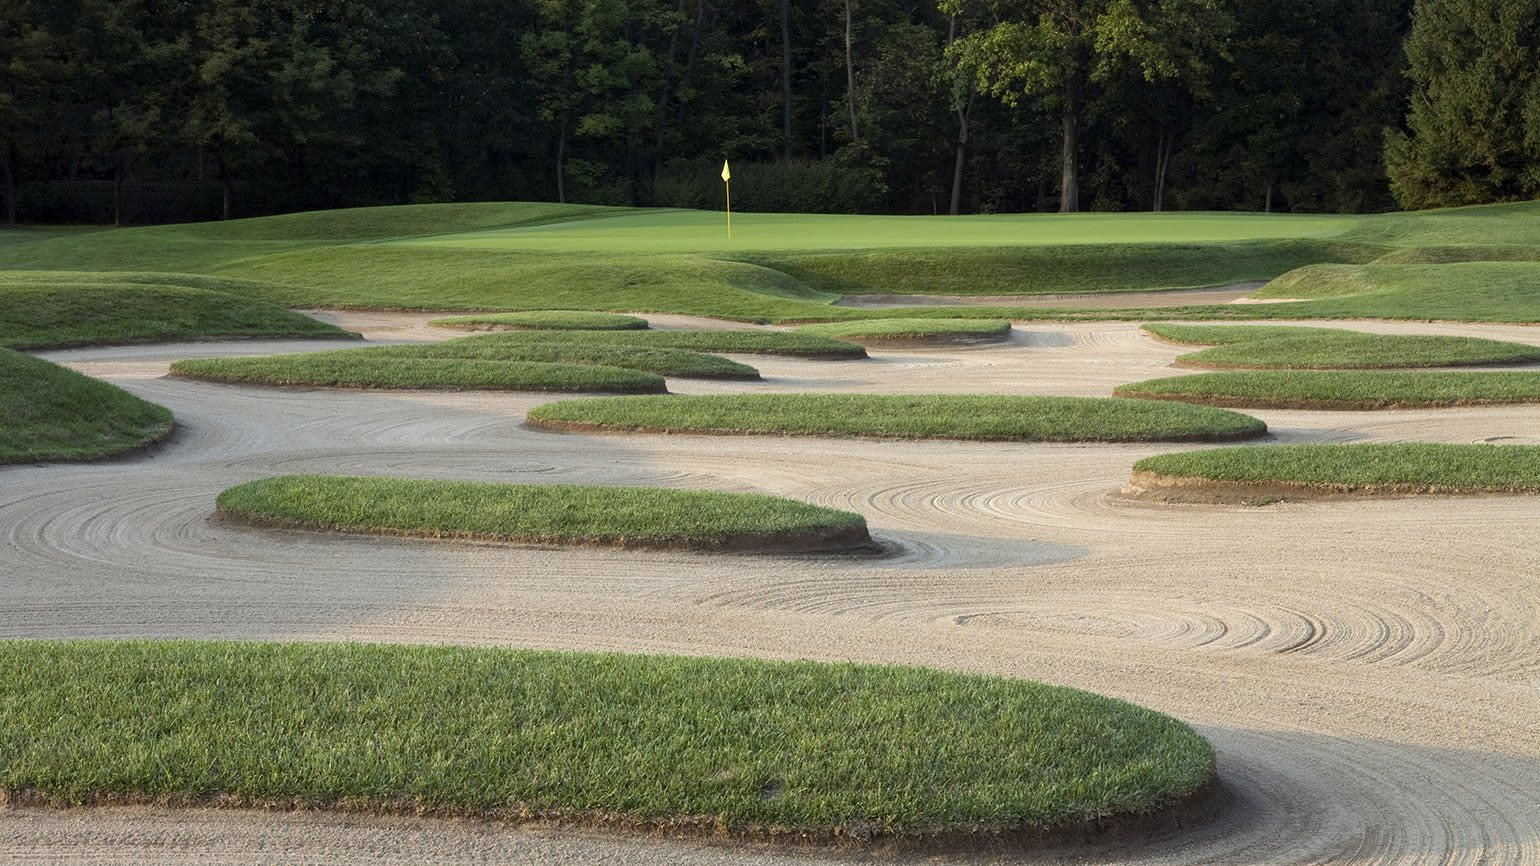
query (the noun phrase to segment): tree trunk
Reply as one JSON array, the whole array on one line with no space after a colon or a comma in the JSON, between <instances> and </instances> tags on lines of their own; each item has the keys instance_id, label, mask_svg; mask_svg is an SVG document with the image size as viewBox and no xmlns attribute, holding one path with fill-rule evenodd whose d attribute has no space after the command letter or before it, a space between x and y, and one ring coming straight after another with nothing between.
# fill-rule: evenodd
<instances>
[{"instance_id":1,"label":"tree trunk","mask_svg":"<svg viewBox=\"0 0 1540 866\"><path fill-rule=\"evenodd\" d=\"M783 67L782 72L783 118L783 159L790 161L792 155L792 122L791 89L792 69L790 25L790 0L780 0L779 5Z\"/></svg>"},{"instance_id":2,"label":"tree trunk","mask_svg":"<svg viewBox=\"0 0 1540 866\"><path fill-rule=\"evenodd\" d=\"M967 145L969 140L969 116L974 95L974 91L970 88L968 103L957 111L959 122L959 132L956 144L949 210L949 214L954 216L959 215Z\"/></svg>"},{"instance_id":3,"label":"tree trunk","mask_svg":"<svg viewBox=\"0 0 1540 866\"><path fill-rule=\"evenodd\" d=\"M564 163L567 132L567 124L565 115L559 120L559 130L555 163L558 203L566 204L566 200L564 188Z\"/></svg>"},{"instance_id":4,"label":"tree trunk","mask_svg":"<svg viewBox=\"0 0 1540 866\"><path fill-rule=\"evenodd\" d=\"M679 40L679 31L677 27L670 36L663 88L659 99L654 149L654 159L653 182L654 190L653 199L656 204L656 187L661 177L665 151L665 134L669 103L671 96L671 77L676 65L676 57ZM679 0L677 13L682 19L686 6L686 0Z\"/></svg>"},{"instance_id":5,"label":"tree trunk","mask_svg":"<svg viewBox=\"0 0 1540 866\"><path fill-rule=\"evenodd\" d=\"M1152 207L1153 212L1162 212L1164 205L1164 188L1175 136L1171 133L1167 124L1163 120L1158 126L1155 160L1154 189Z\"/></svg>"},{"instance_id":6,"label":"tree trunk","mask_svg":"<svg viewBox=\"0 0 1540 866\"><path fill-rule=\"evenodd\" d=\"M221 220L227 220L231 219L232 193L232 182L228 164L222 153L216 153L215 157L218 169L222 192L222 199Z\"/></svg>"},{"instance_id":7,"label":"tree trunk","mask_svg":"<svg viewBox=\"0 0 1540 866\"><path fill-rule=\"evenodd\" d=\"M15 179L17 171L17 157L14 144L8 144L4 163L5 169L5 177L4 194L6 205L7 225L17 225L16 183Z\"/></svg>"},{"instance_id":8,"label":"tree trunk","mask_svg":"<svg viewBox=\"0 0 1540 866\"><path fill-rule=\"evenodd\" d=\"M851 129L851 141L858 141L860 137L857 124L852 44L852 20L853 16L852 7L853 0L845 0L845 62L847 74L847 90Z\"/></svg>"},{"instance_id":9,"label":"tree trunk","mask_svg":"<svg viewBox=\"0 0 1540 866\"><path fill-rule=\"evenodd\" d=\"M1069 87L1063 119L1063 137L1061 161L1061 187L1059 212L1064 213L1071 213L1080 211L1077 163L1078 142L1080 130L1078 82L1072 82Z\"/></svg>"}]
</instances>

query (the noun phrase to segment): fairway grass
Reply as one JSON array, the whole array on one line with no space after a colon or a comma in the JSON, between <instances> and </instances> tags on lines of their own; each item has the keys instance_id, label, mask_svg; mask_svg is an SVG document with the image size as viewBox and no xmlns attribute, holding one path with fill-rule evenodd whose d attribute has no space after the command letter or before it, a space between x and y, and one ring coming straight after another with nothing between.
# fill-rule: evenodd
<instances>
[{"instance_id":1,"label":"fairway grass","mask_svg":"<svg viewBox=\"0 0 1540 866\"><path fill-rule=\"evenodd\" d=\"M293 475L262 479L227 489L216 499L219 514L258 525L418 537L478 539L533 544L612 546L626 548L796 552L864 549L872 544L861 516L776 497L704 491L569 485L522 485L317 475Z\"/></svg>"},{"instance_id":2,"label":"fairway grass","mask_svg":"<svg viewBox=\"0 0 1540 866\"><path fill-rule=\"evenodd\" d=\"M208 804L466 816L511 821L547 820L648 831L835 845L944 838L949 844L1054 841L1053 830L1073 832L1098 819L1154 813L1203 791L1214 776L1214 752L1189 726L1118 700L1036 683L901 667L425 646L187 642L6 642L0 649L0 786L11 802Z\"/></svg>"},{"instance_id":3,"label":"fairway grass","mask_svg":"<svg viewBox=\"0 0 1540 866\"><path fill-rule=\"evenodd\" d=\"M561 310L482 314L443 318L430 320L428 324L432 326L473 330L496 329L527 330L575 330L584 331L643 330L648 328L648 322L643 318L615 313Z\"/></svg>"},{"instance_id":4,"label":"fairway grass","mask_svg":"<svg viewBox=\"0 0 1540 866\"><path fill-rule=\"evenodd\" d=\"M797 332L848 340L865 344L907 343L971 343L1004 340L1012 330L1010 321L987 319L953 319L891 318L807 325L796 328Z\"/></svg>"},{"instance_id":5,"label":"fairway grass","mask_svg":"<svg viewBox=\"0 0 1540 866\"><path fill-rule=\"evenodd\" d=\"M171 434L174 420L169 410L134 396L113 385L80 374L63 367L7 349L0 350L0 464L36 462L94 460L120 455L159 442Z\"/></svg>"},{"instance_id":6,"label":"fairway grass","mask_svg":"<svg viewBox=\"0 0 1540 866\"><path fill-rule=\"evenodd\" d=\"M250 298L240 292L250 286L238 282L160 275L0 272L0 346L28 349L220 337L349 337L350 333L266 301ZM227 290L210 289L210 284Z\"/></svg>"},{"instance_id":7,"label":"fairway grass","mask_svg":"<svg viewBox=\"0 0 1540 866\"><path fill-rule=\"evenodd\" d=\"M1118 386L1113 393L1121 397L1179 401L1231 408L1359 410L1418 408L1531 403L1540 402L1540 371L1479 371L1465 372L1423 371L1247 371L1198 374L1154 379Z\"/></svg>"},{"instance_id":8,"label":"fairway grass","mask_svg":"<svg viewBox=\"0 0 1540 866\"><path fill-rule=\"evenodd\" d=\"M348 349L305 354L180 360L170 365L172 375L226 384L416 390L452 390L456 389L565 392L666 393L666 379L654 373L599 365L405 356L364 349Z\"/></svg>"},{"instance_id":9,"label":"fairway grass","mask_svg":"<svg viewBox=\"0 0 1540 866\"><path fill-rule=\"evenodd\" d=\"M1228 441L1265 435L1266 425L1252 417L1220 409L1177 403L1099 398L944 395L762 394L608 398L564 401L539 406L528 413L530 424L561 430L960 439L968 440L1077 442L1096 441Z\"/></svg>"},{"instance_id":10,"label":"fairway grass","mask_svg":"<svg viewBox=\"0 0 1540 866\"><path fill-rule=\"evenodd\" d=\"M1254 501L1267 495L1305 497L1345 495L1481 494L1540 494L1540 446L1391 443L1386 444L1318 444L1210 449L1146 458L1135 463L1127 493L1152 498L1180 501Z\"/></svg>"},{"instance_id":11,"label":"fairway grass","mask_svg":"<svg viewBox=\"0 0 1540 866\"><path fill-rule=\"evenodd\" d=\"M1370 334L1335 328L1260 326L1190 325L1152 322L1143 329L1161 339L1182 344L1211 345L1216 347L1178 357L1175 362L1180 366L1250 369L1366 369L1525 364L1540 361L1540 346L1468 337Z\"/></svg>"}]
</instances>

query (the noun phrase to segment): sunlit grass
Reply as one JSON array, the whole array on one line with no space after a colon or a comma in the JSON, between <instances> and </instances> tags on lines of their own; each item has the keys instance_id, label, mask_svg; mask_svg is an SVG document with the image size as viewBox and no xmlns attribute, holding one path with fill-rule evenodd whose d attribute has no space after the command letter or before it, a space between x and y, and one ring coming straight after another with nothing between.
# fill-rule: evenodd
<instances>
[{"instance_id":1,"label":"sunlit grass","mask_svg":"<svg viewBox=\"0 0 1540 866\"><path fill-rule=\"evenodd\" d=\"M1337 328L1259 326L1191 325L1152 322L1143 329L1167 341L1216 347L1178 357L1177 363L1187 366L1289 369L1360 369L1517 364L1540 361L1540 346L1470 337L1423 335L1392 335L1364 333Z\"/></svg>"},{"instance_id":2,"label":"sunlit grass","mask_svg":"<svg viewBox=\"0 0 1540 866\"><path fill-rule=\"evenodd\" d=\"M889 318L807 325L797 328L797 332L862 342L907 341L926 342L973 342L1003 339L1011 332L1010 321L990 319L926 318Z\"/></svg>"},{"instance_id":3,"label":"sunlit grass","mask_svg":"<svg viewBox=\"0 0 1540 866\"><path fill-rule=\"evenodd\" d=\"M1244 371L1200 374L1154 379L1120 386L1114 391L1117 396L1179 400L1233 408L1381 409L1540 402L1540 371L1472 371L1468 372L1422 371Z\"/></svg>"},{"instance_id":4,"label":"sunlit grass","mask_svg":"<svg viewBox=\"0 0 1540 866\"><path fill-rule=\"evenodd\" d=\"M173 421L171 411L134 396L117 387L45 361L5 349L0 349L0 436L0 464L10 463L100 459L141 447L169 435Z\"/></svg>"},{"instance_id":5,"label":"sunlit grass","mask_svg":"<svg viewBox=\"0 0 1540 866\"><path fill-rule=\"evenodd\" d=\"M1138 461L1133 468L1135 473L1146 472L1159 476L1245 484L1295 484L1335 491L1538 493L1540 489L1540 446L1513 446L1417 443L1387 443L1383 444L1319 444L1236 447L1160 455Z\"/></svg>"}]
</instances>

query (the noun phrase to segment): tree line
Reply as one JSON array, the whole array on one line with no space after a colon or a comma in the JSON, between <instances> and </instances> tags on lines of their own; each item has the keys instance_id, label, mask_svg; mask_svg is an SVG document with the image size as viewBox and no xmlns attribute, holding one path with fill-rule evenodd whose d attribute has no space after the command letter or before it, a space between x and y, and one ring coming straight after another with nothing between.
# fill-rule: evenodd
<instances>
[{"instance_id":1,"label":"tree line","mask_svg":"<svg viewBox=\"0 0 1540 866\"><path fill-rule=\"evenodd\" d=\"M6 221L157 222L372 204L501 199L719 207L721 161L733 160L734 205L743 209L915 213L1202 209L1355 212L1540 196L1540 0L9 0L0 7L0 194Z\"/></svg>"}]
</instances>

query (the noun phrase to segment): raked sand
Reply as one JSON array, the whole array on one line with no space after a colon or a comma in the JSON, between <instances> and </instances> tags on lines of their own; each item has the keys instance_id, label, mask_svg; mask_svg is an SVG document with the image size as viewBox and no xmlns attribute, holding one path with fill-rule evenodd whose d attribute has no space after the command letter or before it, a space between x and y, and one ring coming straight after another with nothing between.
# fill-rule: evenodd
<instances>
[{"instance_id":1,"label":"raked sand","mask_svg":"<svg viewBox=\"0 0 1540 866\"><path fill-rule=\"evenodd\" d=\"M1137 846L924 858L924 862L1195 864L1515 864L1540 862L1540 497L1432 497L1233 506L1170 506L1119 497L1135 459L1184 446L900 442L804 438L557 434L524 428L523 413L552 396L519 394L361 392L224 386L165 378L168 363L181 357L313 350L332 343L303 342L200 343L54 352L46 356L173 409L180 431L164 449L114 464L0 467L0 638L127 637L446 643L900 663L1043 680L1124 698L1188 720L1216 745L1229 806L1219 820ZM249 530L212 521L214 495L234 483L289 472L366 473L511 482L617 483L768 493L861 512L892 555L880 558L768 557L552 549ZM322 814L132 808L0 810L0 862L140 864L791 864L882 860L717 842L633 838L564 828ZM1005 345L876 350L872 361L826 362L742 356L765 374L764 383L669 382L672 391L971 392L1107 396L1115 385L1166 374L1183 347L1160 344L1129 324L1023 324ZM1257 411L1280 441L1540 442L1540 406L1377 412ZM379 341L452 338L415 314L320 314ZM1466 334L1540 344L1540 328L1352 323L1360 331ZM649 317L668 327L700 326L682 317Z\"/></svg>"}]
</instances>

